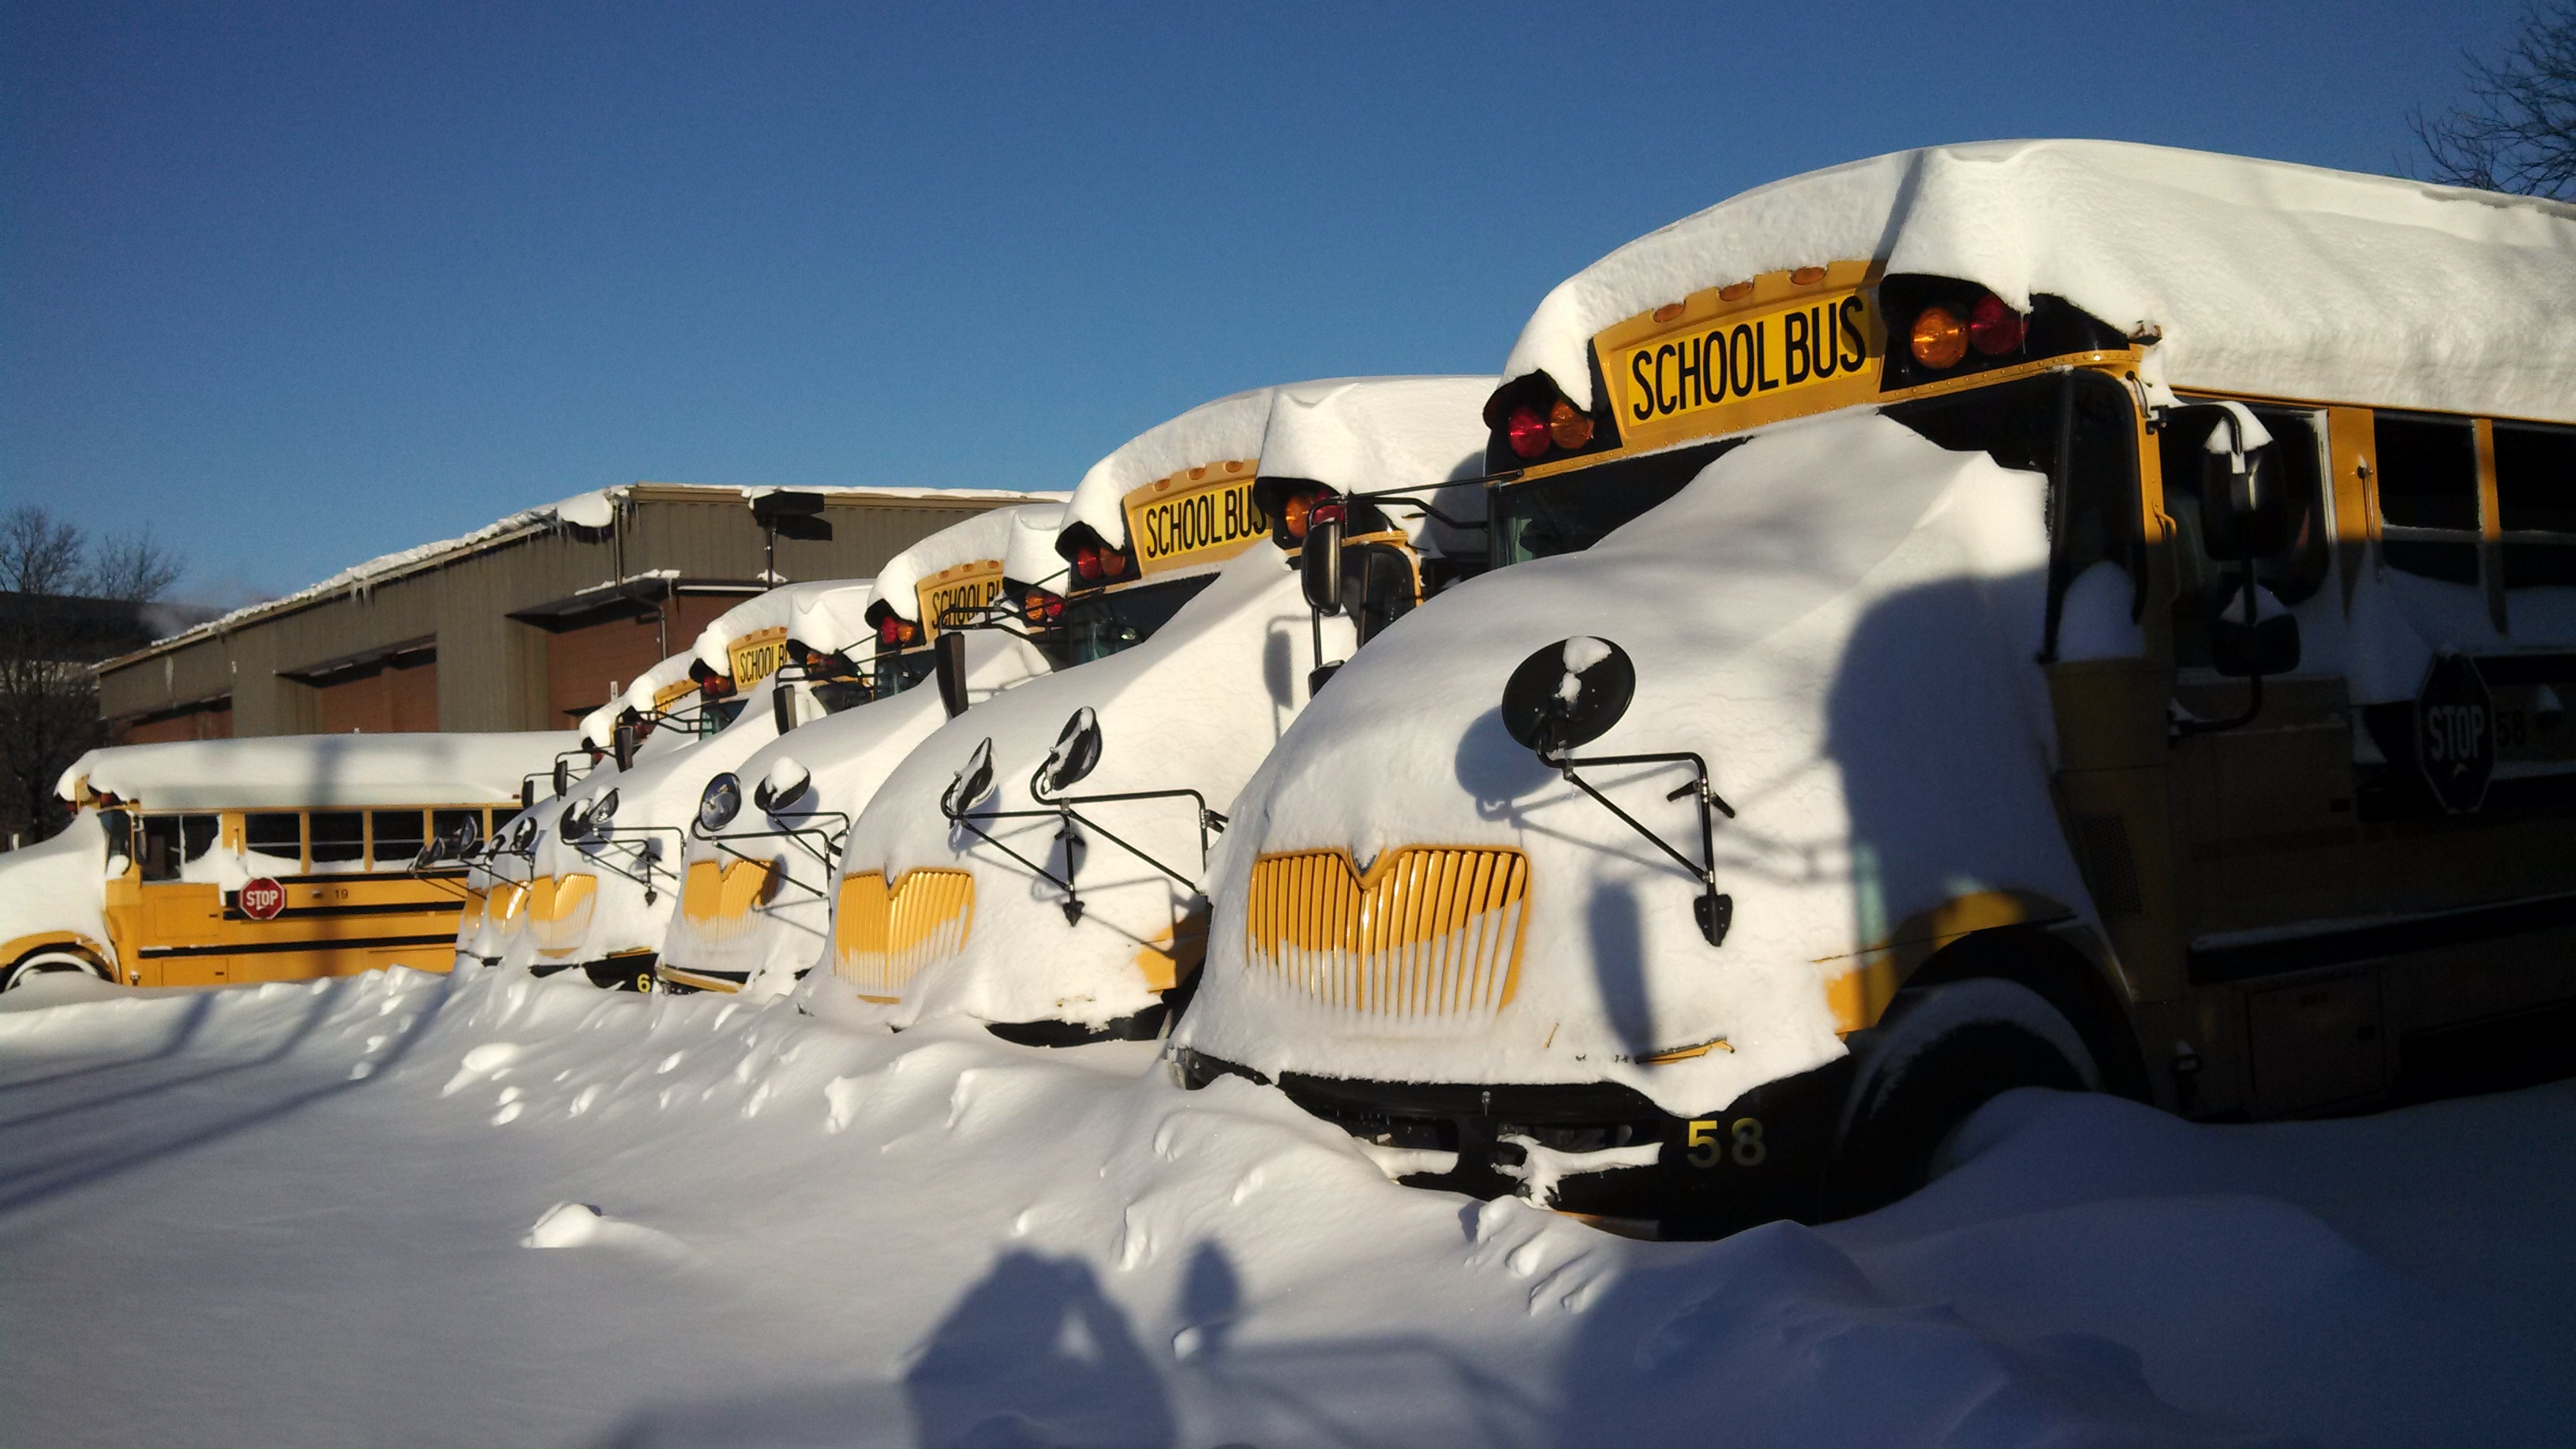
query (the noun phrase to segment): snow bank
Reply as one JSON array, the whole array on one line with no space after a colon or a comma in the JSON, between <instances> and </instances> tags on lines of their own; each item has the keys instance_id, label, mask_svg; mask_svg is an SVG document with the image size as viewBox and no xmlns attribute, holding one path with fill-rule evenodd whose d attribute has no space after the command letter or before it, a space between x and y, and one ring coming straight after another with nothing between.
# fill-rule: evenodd
<instances>
[{"instance_id":1,"label":"snow bank","mask_svg":"<svg viewBox=\"0 0 2576 1449\"><path fill-rule=\"evenodd\" d=\"M252 806L291 809L517 800L524 775L549 771L556 753L578 745L573 731L539 732L348 734L186 741L101 748L85 753L65 772L56 788L62 799L76 799L81 786L162 811Z\"/></svg>"},{"instance_id":2,"label":"snow bank","mask_svg":"<svg viewBox=\"0 0 2576 1449\"><path fill-rule=\"evenodd\" d=\"M1241 1081L1184 1094L1163 1081L1144 1044L1022 1051L960 1024L865 1035L727 998L638 999L478 970L450 978L401 973L0 1013L1 1313L17 1342L78 1345L55 1372L24 1375L0 1401L7 1442L1197 1443L2556 1443L2576 1421L2574 1179L2532 1168L2532 1146L2576 1135L2576 1089L2564 1086L2347 1122L2199 1128L2117 1100L2015 1093L1973 1119L1929 1190L1876 1216L1814 1230L1779 1224L1713 1244L1630 1243L1549 1213L1389 1185L1342 1134Z\"/></svg>"},{"instance_id":3,"label":"snow bank","mask_svg":"<svg viewBox=\"0 0 2576 1449\"><path fill-rule=\"evenodd\" d=\"M110 946L104 915L104 887L109 840L96 811L84 809L60 832L51 838L0 854L0 944L53 932L75 932L99 949ZM0 959L1 970L18 960L16 954Z\"/></svg>"},{"instance_id":4,"label":"snow bank","mask_svg":"<svg viewBox=\"0 0 2576 1449\"><path fill-rule=\"evenodd\" d=\"M2036 664L2045 555L2039 476L2002 470L1984 453L1951 453L1871 412L1779 427L1721 457L1679 494L1582 553L1520 564L1453 587L1376 639L1317 696L1246 788L1209 874L1216 906L1205 981L1173 1040L1262 1071L1432 1082L1623 1082L1682 1115L1704 1115L1747 1089L1840 1056L1824 984L1905 917L1947 900L1961 878L2080 905L2086 898L2047 794L2052 729ZM1516 847L1530 862L1515 995L1500 1006L1393 1017L1329 1004L1248 962L1245 898L1257 854L1345 849L1360 870L1404 845ZM1696 880L1503 733L1497 708L1506 678L1533 650L1582 634L1616 641L1634 658L1637 692L1624 720L1581 754L1699 751L1738 817L1717 823L1718 881L1735 899L1733 933L1711 948L1695 923ZM1662 796L1689 777L1672 766L1586 770L1622 806L1696 854L1696 813ZM1722 1040L1729 1047L1659 1066L1641 1060Z\"/></svg>"},{"instance_id":5,"label":"snow bank","mask_svg":"<svg viewBox=\"0 0 2576 1449\"><path fill-rule=\"evenodd\" d=\"M2058 295L2115 327L2161 326L2164 340L2153 355L2168 385L2576 421L2563 379L2576 373L2576 341L2562 321L2576 312L2576 205L2267 161L2105 141L2013 141L1926 148L1838 166L1758 187L1625 245L1552 290L1524 328L1503 370L1507 379L1545 370L1578 405L1592 405L1588 343L1603 328L1697 292L1772 272L1840 260L1881 259L1891 271L1952 276L1981 283L2018 309L2038 292Z\"/></svg>"}]
</instances>

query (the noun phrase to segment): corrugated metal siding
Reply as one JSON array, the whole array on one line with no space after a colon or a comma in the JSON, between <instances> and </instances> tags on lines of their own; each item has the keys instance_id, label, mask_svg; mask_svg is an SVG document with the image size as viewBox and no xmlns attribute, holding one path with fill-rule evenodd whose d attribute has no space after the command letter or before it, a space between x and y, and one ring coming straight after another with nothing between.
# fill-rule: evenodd
<instances>
[{"instance_id":1,"label":"corrugated metal siding","mask_svg":"<svg viewBox=\"0 0 2576 1449\"><path fill-rule=\"evenodd\" d=\"M247 621L223 633L128 659L100 675L100 713L110 720L148 714L219 694L232 695L235 732L250 737L321 729L320 701L315 690L278 672L433 635L439 652L437 717L443 729L486 730L562 727L547 631L507 617L609 581L661 569L678 569L683 581L752 582L764 567L763 535L737 491L641 484L632 490L617 529L599 536L559 528L536 531L374 586ZM794 580L871 576L890 556L930 533L999 505L999 500L896 502L835 498L826 509L836 535L830 543L779 541L777 570Z\"/></svg>"}]
</instances>

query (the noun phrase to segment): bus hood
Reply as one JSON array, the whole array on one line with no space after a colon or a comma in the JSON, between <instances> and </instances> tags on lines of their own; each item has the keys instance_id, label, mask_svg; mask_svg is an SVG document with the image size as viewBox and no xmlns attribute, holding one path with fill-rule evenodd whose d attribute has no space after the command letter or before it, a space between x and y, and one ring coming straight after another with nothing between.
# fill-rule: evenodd
<instances>
[{"instance_id":1,"label":"bus hood","mask_svg":"<svg viewBox=\"0 0 2576 1449\"><path fill-rule=\"evenodd\" d=\"M64 933L76 935L103 954L113 948L104 920L107 840L97 811L84 808L54 837L0 854L0 953L0 968L15 962L22 947Z\"/></svg>"},{"instance_id":2,"label":"bus hood","mask_svg":"<svg viewBox=\"0 0 2576 1449\"><path fill-rule=\"evenodd\" d=\"M822 839L773 837L734 841L728 849L691 833L685 853L684 877L699 875L672 904L664 945L665 961L679 969L751 974L744 988L760 994L788 990L796 973L821 963L830 935L831 873L821 859ZM938 690L925 685L812 722L765 743L737 766L743 803L730 831L809 830L840 832L865 809L891 771L947 719ZM1017 636L980 629L965 631L969 708L1048 672L1046 657ZM785 814L764 814L754 797L763 782L802 774L810 783ZM764 863L783 878L765 889L765 903L752 898Z\"/></svg>"},{"instance_id":3,"label":"bus hood","mask_svg":"<svg viewBox=\"0 0 2576 1449\"><path fill-rule=\"evenodd\" d=\"M2029 889L2071 904L2084 899L2047 793L2053 742L2038 651L2046 551L2040 477L1940 447L1869 412L1782 426L1725 455L1675 497L1583 553L1522 564L1466 582L1401 621L1345 668L1291 729L1247 788L1210 869L1216 903L1205 981L1174 1042L1261 1071L1420 1082L1625 1082L1673 1111L1702 1111L1840 1054L1825 985L1911 913L1976 889ZM1526 916L1481 1007L1404 1004L1382 974L1366 1006L1252 963L1249 901L1256 856L1342 851L1361 877L1405 846L1508 848L1527 855ZM1504 734L1497 707L1507 676L1533 651L1578 634L1617 641L1637 666L1633 706L1580 756L1697 750L1738 817L1716 825L1717 885L1735 898L1732 933L1712 948L1696 927L1696 880ZM1693 856L1697 817L1665 796L1686 768L1596 767L1585 778Z\"/></svg>"},{"instance_id":4,"label":"bus hood","mask_svg":"<svg viewBox=\"0 0 2576 1449\"><path fill-rule=\"evenodd\" d=\"M1311 626L1296 577L1266 540L1240 555L1150 639L1122 653L1033 681L944 724L896 769L851 832L843 861L844 879L876 871L892 884L919 869L962 872L972 879L972 919L960 950L921 969L885 1010L857 1007L853 984L829 971L814 972L815 1000L901 1024L953 1011L993 1022L1053 1020L1099 1025L1155 1005L1149 953L1194 950L1199 923L1190 913L1202 864L1196 806L1185 797L1081 806L1087 816L1192 881L1181 885L1094 833L1075 879L1085 911L1069 925L1063 889L946 820L940 799L981 741L991 740L995 784L979 810L1030 810L1030 780L1077 708L1096 710L1104 744L1097 769L1070 790L1077 796L1191 787L1221 813L1305 702ZM982 827L1011 849L1060 875L1064 865L1052 816L985 821ZM1347 653L1352 642L1346 622L1326 630L1326 648Z\"/></svg>"}]
</instances>

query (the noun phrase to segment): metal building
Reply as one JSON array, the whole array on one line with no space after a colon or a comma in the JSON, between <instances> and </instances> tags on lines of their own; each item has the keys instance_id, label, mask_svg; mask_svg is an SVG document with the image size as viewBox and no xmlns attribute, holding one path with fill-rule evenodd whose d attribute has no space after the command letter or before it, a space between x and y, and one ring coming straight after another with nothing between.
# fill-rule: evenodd
<instances>
[{"instance_id":1,"label":"metal building","mask_svg":"<svg viewBox=\"0 0 2576 1449\"><path fill-rule=\"evenodd\" d=\"M638 482L512 516L466 537L378 558L297 593L198 625L97 666L99 713L122 742L346 731L499 730L566 727L659 660L685 647L716 614L773 583L870 576L890 557L926 535L991 508L1033 500L1031 495L985 490L824 489L791 491Z\"/></svg>"}]
</instances>

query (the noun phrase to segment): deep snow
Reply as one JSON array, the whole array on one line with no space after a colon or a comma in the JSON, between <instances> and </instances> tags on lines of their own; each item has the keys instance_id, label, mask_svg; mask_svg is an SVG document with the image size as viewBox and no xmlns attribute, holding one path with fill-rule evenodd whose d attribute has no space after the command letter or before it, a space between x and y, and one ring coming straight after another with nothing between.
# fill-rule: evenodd
<instances>
[{"instance_id":1,"label":"deep snow","mask_svg":"<svg viewBox=\"0 0 2576 1449\"><path fill-rule=\"evenodd\" d=\"M0 1325L10 1370L0 1429L7 1442L682 1442L1158 1443L2564 1441L2576 1427L2576 1234L2574 1084L2333 1123L2211 1129L2114 1100L2017 1093L1975 1118L1932 1188L1874 1217L1815 1230L1778 1224L1711 1245L1630 1243L1538 1210L1393 1187L1340 1137L1267 1090L1230 1080L1193 1095L1168 1085L1149 1043L1027 1050L957 1025L872 1035L717 997L641 998L486 970L90 1000L110 988L48 981L11 996L0 1023Z\"/></svg>"}]
</instances>

